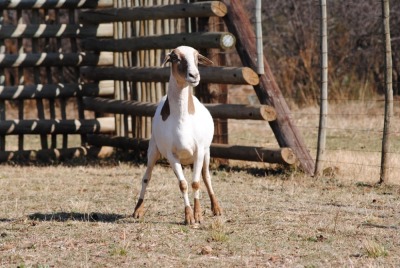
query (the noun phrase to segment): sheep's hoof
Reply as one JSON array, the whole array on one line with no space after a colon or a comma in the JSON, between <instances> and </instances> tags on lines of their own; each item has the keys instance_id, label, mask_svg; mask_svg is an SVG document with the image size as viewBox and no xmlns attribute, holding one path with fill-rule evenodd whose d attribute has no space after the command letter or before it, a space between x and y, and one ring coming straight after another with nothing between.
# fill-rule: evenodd
<instances>
[{"instance_id":1,"label":"sheep's hoof","mask_svg":"<svg viewBox=\"0 0 400 268\"><path fill-rule=\"evenodd\" d=\"M133 216L134 218L138 219L143 217L144 213L144 209L142 208L143 209L138 209L134 211Z\"/></svg>"},{"instance_id":2,"label":"sheep's hoof","mask_svg":"<svg viewBox=\"0 0 400 268\"><path fill-rule=\"evenodd\" d=\"M202 211L199 199L195 198L194 201L194 218L196 223L201 223L202 221Z\"/></svg>"},{"instance_id":3,"label":"sheep's hoof","mask_svg":"<svg viewBox=\"0 0 400 268\"><path fill-rule=\"evenodd\" d=\"M218 202L215 196L213 195L210 196L211 202L211 209L213 213L214 216L221 216L222 214L222 208L220 207Z\"/></svg>"},{"instance_id":4,"label":"sheep's hoof","mask_svg":"<svg viewBox=\"0 0 400 268\"><path fill-rule=\"evenodd\" d=\"M139 218L143 217L145 211L144 208L143 203L143 199L139 199L134 211L133 216L133 217L138 219Z\"/></svg>"},{"instance_id":5,"label":"sheep's hoof","mask_svg":"<svg viewBox=\"0 0 400 268\"><path fill-rule=\"evenodd\" d=\"M222 214L222 208L217 204L212 207L213 215L216 216L221 216Z\"/></svg>"},{"instance_id":6,"label":"sheep's hoof","mask_svg":"<svg viewBox=\"0 0 400 268\"><path fill-rule=\"evenodd\" d=\"M191 225L195 224L195 219L193 213L193 212L190 206L186 206L185 209L185 225Z\"/></svg>"}]
</instances>

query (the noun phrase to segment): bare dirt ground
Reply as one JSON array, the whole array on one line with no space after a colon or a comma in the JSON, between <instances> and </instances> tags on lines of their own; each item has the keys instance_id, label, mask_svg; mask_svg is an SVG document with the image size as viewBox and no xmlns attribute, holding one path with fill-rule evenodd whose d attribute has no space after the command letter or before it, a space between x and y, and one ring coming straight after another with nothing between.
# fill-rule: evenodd
<instances>
[{"instance_id":1,"label":"bare dirt ground","mask_svg":"<svg viewBox=\"0 0 400 268\"><path fill-rule=\"evenodd\" d=\"M295 171L273 174L265 174L263 169L213 169L213 178L216 192L224 209L224 216L218 218L212 217L208 197L203 193L204 222L195 228L183 225L183 203L175 177L170 169L159 165L155 169L146 200L147 212L142 220L130 218L140 189L140 180L145 167L123 163L112 166L82 166L76 167L54 166L46 167L12 166L4 165L0 167L0 267L7 267L336 267L400 267L400 186L372 187L366 184L326 178L315 180ZM191 170L185 169L188 176Z\"/></svg>"}]
</instances>

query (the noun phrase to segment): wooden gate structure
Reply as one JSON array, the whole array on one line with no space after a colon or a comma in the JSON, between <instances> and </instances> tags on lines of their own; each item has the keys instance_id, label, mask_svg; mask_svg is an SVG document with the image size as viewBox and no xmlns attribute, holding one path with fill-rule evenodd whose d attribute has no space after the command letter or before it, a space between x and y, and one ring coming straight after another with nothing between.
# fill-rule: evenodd
<instances>
[{"instance_id":1,"label":"wooden gate structure","mask_svg":"<svg viewBox=\"0 0 400 268\"><path fill-rule=\"evenodd\" d=\"M255 45L249 37L254 36L254 32L244 12L240 1L120 0L39 0L0 0L1 17L0 42L0 162L19 160L55 160L87 155L97 155L103 145L134 150L146 150L151 130L151 118L155 111L157 103L165 93L169 75L169 67L161 67L161 63L167 51L180 45L188 45L196 48L216 62L216 66L200 68L202 83L193 90L210 111L215 121L216 131L211 151L211 157L289 164L294 164L297 160L307 173L312 174L314 170L314 163L289 116L289 111L265 59L265 75L258 76L255 72ZM280 148L264 148L227 144L227 122L229 118L263 120L269 123L278 141ZM261 105L251 105L227 104L227 84L246 84L254 87ZM224 67L226 61L221 51L235 46L244 66ZM26 148L27 140L36 137L38 149Z\"/></svg>"}]
</instances>

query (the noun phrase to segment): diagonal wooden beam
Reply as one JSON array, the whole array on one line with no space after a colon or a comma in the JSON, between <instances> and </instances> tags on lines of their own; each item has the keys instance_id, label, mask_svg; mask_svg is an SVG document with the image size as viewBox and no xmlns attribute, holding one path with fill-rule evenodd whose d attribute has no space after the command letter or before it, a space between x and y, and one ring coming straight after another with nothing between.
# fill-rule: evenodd
<instances>
[{"instance_id":1,"label":"diagonal wooden beam","mask_svg":"<svg viewBox=\"0 0 400 268\"><path fill-rule=\"evenodd\" d=\"M308 150L298 129L290 116L290 111L284 98L277 84L265 56L264 61L265 74L260 76L260 84L253 86L261 104L268 104L275 108L277 115L277 120L269 123L274 133L280 147L290 147L293 151L299 160L300 164L304 171L311 175L314 175L314 162ZM236 48L243 64L246 66L256 70L256 37L252 26L245 11L243 4L240 0L223 0L228 9L228 14L223 18L228 29L236 38Z\"/></svg>"}]
</instances>

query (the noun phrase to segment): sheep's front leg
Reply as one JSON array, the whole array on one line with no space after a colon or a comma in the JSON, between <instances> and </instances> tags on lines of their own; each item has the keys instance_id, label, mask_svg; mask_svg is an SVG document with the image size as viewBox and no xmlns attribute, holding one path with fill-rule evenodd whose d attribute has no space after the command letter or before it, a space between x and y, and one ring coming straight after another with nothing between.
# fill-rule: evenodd
<instances>
[{"instance_id":1,"label":"sheep's front leg","mask_svg":"<svg viewBox=\"0 0 400 268\"><path fill-rule=\"evenodd\" d=\"M200 203L200 182L201 172L203 167L204 155L204 151L200 149L197 153L197 156L195 161L193 164L193 177L192 186L194 198L194 218L196 223L201 223L202 219L202 211Z\"/></svg>"},{"instance_id":2,"label":"sheep's front leg","mask_svg":"<svg viewBox=\"0 0 400 268\"><path fill-rule=\"evenodd\" d=\"M144 198L146 191L146 189L151 179L151 174L156 162L159 158L160 154L156 145L153 139L151 139L149 144L148 153L147 167L144 175L142 179L142 186L139 198L134 211L133 217L135 218L139 218L143 216L144 214L144 208L143 204Z\"/></svg>"},{"instance_id":3,"label":"sheep's front leg","mask_svg":"<svg viewBox=\"0 0 400 268\"><path fill-rule=\"evenodd\" d=\"M179 187L182 194L184 200L185 212L185 224L194 224L195 222L192 209L190 205L190 203L188 193L188 184L184 176L183 172L182 167L179 161L171 154L168 158L171 166L179 182Z\"/></svg>"},{"instance_id":4,"label":"sheep's front leg","mask_svg":"<svg viewBox=\"0 0 400 268\"><path fill-rule=\"evenodd\" d=\"M210 154L209 150L205 152L205 153L202 172L203 180L207 189L210 198L211 204L211 210L213 211L213 215L216 216L222 215L222 208L220 207L216 197L214 193L211 181L211 178L209 170L210 158Z\"/></svg>"}]
</instances>

